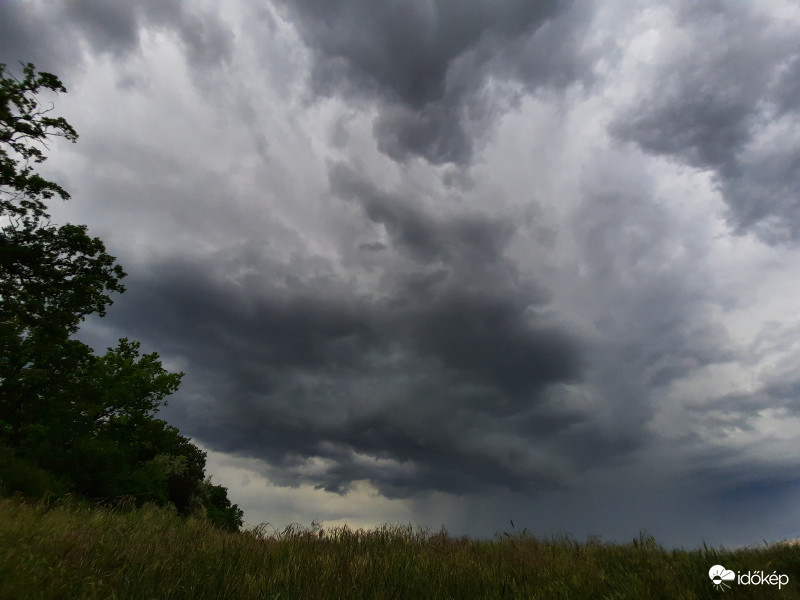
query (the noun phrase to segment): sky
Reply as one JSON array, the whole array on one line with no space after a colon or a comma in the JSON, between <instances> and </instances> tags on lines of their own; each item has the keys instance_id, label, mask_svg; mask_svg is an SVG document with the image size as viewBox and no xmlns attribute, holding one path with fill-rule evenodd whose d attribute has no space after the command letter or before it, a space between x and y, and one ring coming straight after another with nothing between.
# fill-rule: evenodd
<instances>
[{"instance_id":1,"label":"sky","mask_svg":"<svg viewBox=\"0 0 800 600\"><path fill-rule=\"evenodd\" d=\"M800 12L797 2L704 0L579 2L511 0L366 0L180 1L0 0L0 61L19 72L20 61L59 75L70 93L49 98L81 136L77 144L55 141L40 172L69 190L72 200L51 205L54 222L86 223L130 274L104 319L89 318L79 336L100 353L124 336L159 354L168 369L186 372L181 388L159 414L208 452L208 471L242 509L247 523L374 526L387 522L447 528L452 534L488 537L514 527L539 535L626 542L645 531L666 546L749 545L800 536Z\"/></svg>"}]
</instances>

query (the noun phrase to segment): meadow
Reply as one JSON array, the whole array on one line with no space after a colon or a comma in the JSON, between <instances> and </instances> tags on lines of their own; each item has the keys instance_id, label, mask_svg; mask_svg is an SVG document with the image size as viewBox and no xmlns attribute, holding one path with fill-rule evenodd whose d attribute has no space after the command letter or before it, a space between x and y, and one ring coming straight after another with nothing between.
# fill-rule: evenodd
<instances>
[{"instance_id":1,"label":"meadow","mask_svg":"<svg viewBox=\"0 0 800 600\"><path fill-rule=\"evenodd\" d=\"M602 543L597 540L537 539L524 533L504 533L492 539L455 538L442 531L434 532L409 526L387 525L371 530L291 526L279 532L265 525L234 533L223 531L201 518L183 518L167 508L148 505L138 508L114 509L73 502L29 503L17 498L0 499L0 600L46 599L285 599L360 598L367 599L560 598L601 599L800 598L800 546L783 544L741 549L666 550L646 535L625 544ZM716 563L736 572L754 570L788 575L790 582L779 589L774 585L733 585L728 589L716 589L707 572Z\"/></svg>"}]
</instances>

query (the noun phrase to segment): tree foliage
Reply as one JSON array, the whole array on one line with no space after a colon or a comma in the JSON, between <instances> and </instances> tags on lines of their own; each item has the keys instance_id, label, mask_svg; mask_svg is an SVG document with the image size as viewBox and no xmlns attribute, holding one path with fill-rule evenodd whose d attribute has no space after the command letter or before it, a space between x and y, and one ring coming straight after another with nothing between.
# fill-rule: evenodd
<instances>
[{"instance_id":1,"label":"tree foliage","mask_svg":"<svg viewBox=\"0 0 800 600\"><path fill-rule=\"evenodd\" d=\"M63 117L46 116L54 109L42 107L37 95L42 88L65 93L66 89L55 75L48 73L36 73L34 65L29 63L23 66L23 80L6 71L5 64L0 63L0 187L4 194L0 206L4 212L24 218L46 216L46 205L44 201L57 195L66 200L71 196L58 184L46 180L33 170L29 162L42 163L46 158L43 149L47 149L48 138L63 137L72 142L77 141L78 135Z\"/></svg>"},{"instance_id":2,"label":"tree foliage","mask_svg":"<svg viewBox=\"0 0 800 600\"><path fill-rule=\"evenodd\" d=\"M235 529L242 524L242 512L228 500L226 488L211 485L205 476L205 454L174 428L154 416L178 388L182 374L165 371L157 354L140 354L140 344L124 339L101 356L73 337L86 315L104 316L113 293L122 293L125 272L100 239L89 236L85 225L51 225L46 202L56 196L66 200L70 196L61 186L38 175L32 164L44 162L48 139L59 136L75 143L77 134L64 118L48 116L54 108L44 108L36 95L42 90L67 92L58 78L50 73L37 73L33 64L23 65L22 80L13 76L0 63L0 485L6 493L17 492L33 495L73 493L99 501L132 496L139 502L173 503L182 513L202 512L222 528Z\"/></svg>"}]
</instances>

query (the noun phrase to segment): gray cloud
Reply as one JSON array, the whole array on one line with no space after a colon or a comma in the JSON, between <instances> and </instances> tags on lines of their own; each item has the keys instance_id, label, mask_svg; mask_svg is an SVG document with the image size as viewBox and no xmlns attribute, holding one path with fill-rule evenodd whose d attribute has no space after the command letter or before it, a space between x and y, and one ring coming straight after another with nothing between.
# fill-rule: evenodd
<instances>
[{"instance_id":1,"label":"gray cloud","mask_svg":"<svg viewBox=\"0 0 800 600\"><path fill-rule=\"evenodd\" d=\"M797 99L799 49L797 43L797 29L781 21L757 14L755 5L744 4L683 2L678 5L676 19L677 31L689 41L680 50L661 57L651 85L640 93L633 106L625 109L611 126L611 131L620 138L634 141L648 152L672 157L695 168L713 171L730 212L730 224L739 232L753 231L764 240L773 243L797 239L800 234L799 190L800 141L794 132L799 117Z\"/></svg>"},{"instance_id":2,"label":"gray cloud","mask_svg":"<svg viewBox=\"0 0 800 600\"><path fill-rule=\"evenodd\" d=\"M94 48L99 51L107 51L117 55L123 55L138 47L139 41L139 27L136 17L136 9L133 3L116 2L98 3L85 0L69 0L64 4L62 16L65 21L69 22L84 34Z\"/></svg>"},{"instance_id":3,"label":"gray cloud","mask_svg":"<svg viewBox=\"0 0 800 600\"><path fill-rule=\"evenodd\" d=\"M305 38L319 48L320 54L314 83L318 90L335 85L326 76L326 68L337 75L346 72L352 84L360 86L370 83L386 90L410 108L417 109L444 97L447 74L453 63L461 56L478 46L482 39L512 37L532 32L557 11L559 4L556 0L536 3L510 1L491 4L468 2L460 4L418 2L381 4L361 0L330 2L310 0L293 3L292 8Z\"/></svg>"},{"instance_id":4,"label":"gray cloud","mask_svg":"<svg viewBox=\"0 0 800 600\"><path fill-rule=\"evenodd\" d=\"M214 66L230 61L233 42L233 34L228 25L213 13L190 11L188 3L175 0L168 2L160 0L150 2L144 5L144 15L149 23L157 26L174 29L178 34L186 51L189 64L197 68Z\"/></svg>"},{"instance_id":5,"label":"gray cloud","mask_svg":"<svg viewBox=\"0 0 800 600\"><path fill-rule=\"evenodd\" d=\"M381 108L373 130L380 150L398 161L419 155L434 164L470 162L476 133L485 130L494 115L520 94L512 86L496 92L487 89L491 79L516 81L529 90L544 86L564 87L577 80L591 80L592 61L581 32L588 22L581 10L561 1L527 2L523 1L438 3L419 1L387 4L355 0L323 1L311 0L284 4L307 44L315 51L311 82L314 93L329 95L342 92L351 97L379 99Z\"/></svg>"},{"instance_id":6,"label":"gray cloud","mask_svg":"<svg viewBox=\"0 0 800 600\"><path fill-rule=\"evenodd\" d=\"M429 215L412 199L387 194L340 164L331 168L331 190L340 197L358 202L370 220L384 227L394 247L415 262L411 276L401 275L401 284L392 290L400 296L392 302L403 307L402 329L412 332L415 347L444 361L445 365L462 370L465 377L484 376L498 385L528 390L539 385L571 378L576 374L579 358L576 344L556 328L536 323L535 309L546 305L549 299L546 291L525 277L503 253L515 229L509 219L465 214L438 220Z\"/></svg>"},{"instance_id":7,"label":"gray cloud","mask_svg":"<svg viewBox=\"0 0 800 600\"><path fill-rule=\"evenodd\" d=\"M526 446L532 437L538 445L584 418L558 408L552 387L581 379L581 344L574 335L536 313L548 303L547 292L524 277L503 253L514 228L508 220L477 214L435 218L418 201L380 189L350 168L335 163L330 170L332 191L345 203L357 203L368 221L386 228L389 243L367 252L385 255L379 297L352 291L324 260L310 258L288 264L264 259L265 253L244 244L232 255L208 257L202 268L197 264L163 264L131 276L130 292L115 305L115 323L166 352L188 357L202 371L215 374L213 381L200 376L185 394L197 394L214 417L179 417L210 448L262 457L270 463L270 478L286 485L310 481L330 491L346 491L353 480L368 479L387 496L405 496L432 489L459 493L498 486L523 491L565 484L565 479L542 458L552 451L546 443L534 453ZM303 475L306 464L315 458L327 461L323 471ZM226 276L229 266L250 274L239 281ZM588 456L575 442L568 454ZM601 443L589 435L581 444Z\"/></svg>"},{"instance_id":8,"label":"gray cloud","mask_svg":"<svg viewBox=\"0 0 800 600\"><path fill-rule=\"evenodd\" d=\"M21 3L11 2L0 3L0 60L14 66L18 61L34 63L39 70L56 72L65 82L69 82L73 70L81 64L81 40L85 40L93 52L110 54L119 60L140 49L140 33L142 29L151 27L177 33L191 66L197 69L218 65L230 59L232 49L233 35L226 23L211 13L191 10L182 0L153 1L134 3L117 0L99 3L88 0L66 0L55 5L36 2Z\"/></svg>"},{"instance_id":9,"label":"gray cloud","mask_svg":"<svg viewBox=\"0 0 800 600\"><path fill-rule=\"evenodd\" d=\"M7 64L10 69L16 70L20 62L25 63L32 62L41 70L57 73L66 81L65 72L69 64L79 60L79 49L74 41L60 34L59 25L45 7L34 3L12 2L0 2L0 62Z\"/></svg>"},{"instance_id":10,"label":"gray cloud","mask_svg":"<svg viewBox=\"0 0 800 600\"><path fill-rule=\"evenodd\" d=\"M626 3L498 2L279 2L279 7L226 4L225 13L178 2L48 4L0 2L0 59L23 59L64 77L71 93L56 103L82 135L79 145L55 148L44 173L65 184L75 199L53 210L57 221L87 222L131 274L106 319L89 321L80 335L99 350L126 335L188 375L161 415L207 448L250 470L231 483L234 502L242 480L268 482L297 521L310 521L318 507L342 501L314 489L352 495L351 518L369 495L369 507L402 506L414 521L445 522L451 530L489 535L509 519L547 535L564 531L634 537L644 527L671 543L759 542L796 524L796 460L791 457L791 427L798 415L796 246L774 244L796 236L798 57L793 25L773 8L704 2L664 4L633 12ZM725 206L733 229L761 236L729 236L717 219ZM709 172L726 202L722 204L699 171ZM781 497L762 514L759 504L770 494ZM184 85L181 58L196 85ZM733 532L730 521L748 522Z\"/></svg>"}]
</instances>

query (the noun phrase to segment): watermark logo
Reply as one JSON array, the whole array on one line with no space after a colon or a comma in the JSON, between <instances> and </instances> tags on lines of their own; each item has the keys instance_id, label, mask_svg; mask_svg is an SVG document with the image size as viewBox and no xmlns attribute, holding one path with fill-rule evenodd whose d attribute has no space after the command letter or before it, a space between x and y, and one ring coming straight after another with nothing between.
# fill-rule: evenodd
<instances>
[{"instance_id":1,"label":"watermark logo","mask_svg":"<svg viewBox=\"0 0 800 600\"><path fill-rule=\"evenodd\" d=\"M735 573L731 570L727 570L721 565L713 565L709 571L709 576L715 588L723 590L732 587L725 582L735 580Z\"/></svg>"},{"instance_id":2,"label":"watermark logo","mask_svg":"<svg viewBox=\"0 0 800 600\"><path fill-rule=\"evenodd\" d=\"M716 589L721 590L730 589L731 585L726 582L734 582L740 585L777 585L779 590L789 582L789 576L785 574L778 574L777 572L765 573L762 571L751 571L734 573L732 570L726 569L721 565L714 565L709 570L709 577Z\"/></svg>"}]
</instances>

